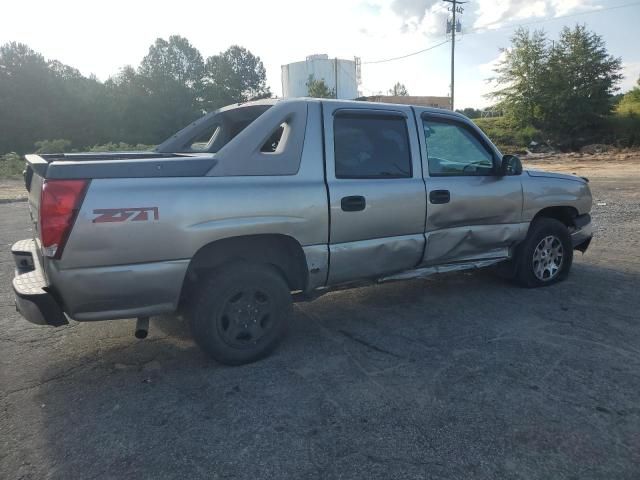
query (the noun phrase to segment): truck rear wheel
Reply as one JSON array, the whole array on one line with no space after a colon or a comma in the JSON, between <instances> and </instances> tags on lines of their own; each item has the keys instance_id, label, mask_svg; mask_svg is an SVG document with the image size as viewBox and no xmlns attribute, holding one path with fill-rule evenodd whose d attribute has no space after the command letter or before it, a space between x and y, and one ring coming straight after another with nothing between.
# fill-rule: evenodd
<instances>
[{"instance_id":1,"label":"truck rear wheel","mask_svg":"<svg viewBox=\"0 0 640 480\"><path fill-rule=\"evenodd\" d=\"M570 234L566 226L557 219L542 217L535 220L532 224L525 240L518 248L516 259L516 281L523 286L530 288L551 285L566 278L572 265L573 251Z\"/></svg>"},{"instance_id":2,"label":"truck rear wheel","mask_svg":"<svg viewBox=\"0 0 640 480\"><path fill-rule=\"evenodd\" d=\"M292 301L289 287L284 279L274 267L266 264L251 264L243 262L235 262L216 270L206 278L192 300L188 315L194 340L202 349L219 362L230 365L239 365L253 362L267 355L275 348L286 332L291 312Z\"/></svg>"}]
</instances>

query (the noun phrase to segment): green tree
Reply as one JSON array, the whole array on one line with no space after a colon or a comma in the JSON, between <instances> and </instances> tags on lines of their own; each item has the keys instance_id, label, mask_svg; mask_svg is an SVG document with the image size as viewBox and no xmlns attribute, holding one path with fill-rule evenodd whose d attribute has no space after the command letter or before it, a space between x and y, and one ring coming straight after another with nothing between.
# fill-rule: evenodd
<instances>
[{"instance_id":1,"label":"green tree","mask_svg":"<svg viewBox=\"0 0 640 480\"><path fill-rule=\"evenodd\" d=\"M640 115L640 78L639 78L635 87L624 95L619 103L616 108L616 113L624 115Z\"/></svg>"},{"instance_id":2,"label":"green tree","mask_svg":"<svg viewBox=\"0 0 640 480\"><path fill-rule=\"evenodd\" d=\"M103 115L99 115L105 97L104 86L94 78L85 78L77 70L56 61L46 61L42 56L23 44L13 42L0 46L0 138L0 152L15 151L21 153L33 150L35 141L44 138L68 138L74 145L86 141L97 143L102 135L108 131L108 119Z\"/></svg>"},{"instance_id":3,"label":"green tree","mask_svg":"<svg viewBox=\"0 0 640 480\"><path fill-rule=\"evenodd\" d=\"M244 102L255 99L272 97L270 90L266 83L266 71L260 57L256 56L248 50L238 45L234 45L217 55L209 57L206 62L202 84L202 102L204 110L211 111L228 104Z\"/></svg>"},{"instance_id":4,"label":"green tree","mask_svg":"<svg viewBox=\"0 0 640 480\"><path fill-rule=\"evenodd\" d=\"M398 82L397 81L392 88L388 90L388 94L394 96L408 96L409 94L407 89L404 84Z\"/></svg>"},{"instance_id":5,"label":"green tree","mask_svg":"<svg viewBox=\"0 0 640 480\"><path fill-rule=\"evenodd\" d=\"M601 125L603 115L610 113L612 106L611 98L621 78L621 60L608 54L602 37L588 30L581 24L571 29L567 27L562 30L559 40L550 44L542 31L531 32L522 28L517 30L511 40L511 48L501 50L505 56L495 69L497 75L494 79L499 88L488 96L498 101L497 108L504 110L510 120L518 127L534 126L554 135L572 135L579 131L597 128Z\"/></svg>"},{"instance_id":6,"label":"green tree","mask_svg":"<svg viewBox=\"0 0 640 480\"><path fill-rule=\"evenodd\" d=\"M545 91L548 58L547 39L544 32L537 30L532 33L528 29L518 28L511 38L511 47L506 49L499 49L503 57L495 69L496 76L490 80L497 84L498 89L487 96L497 102L496 107L505 111L519 126L534 125L538 124L541 114L540 109Z\"/></svg>"},{"instance_id":7,"label":"green tree","mask_svg":"<svg viewBox=\"0 0 640 480\"><path fill-rule=\"evenodd\" d=\"M140 142L154 144L159 142L201 115L199 93L201 81L204 70L204 63L201 55L197 49L191 45L187 39L174 34L167 40L159 38L151 45L147 54L143 59L135 75L126 71L125 95L129 95L126 91L126 87L133 88L138 96L143 95L135 101L140 109L134 116L134 121L144 130L144 135L136 139L122 137L118 139L133 143ZM138 122L142 113L146 117L144 125Z\"/></svg>"},{"instance_id":8,"label":"green tree","mask_svg":"<svg viewBox=\"0 0 640 480\"><path fill-rule=\"evenodd\" d=\"M609 114L611 110L610 98L617 89L617 85L622 78L621 71L621 59L609 55L602 37L593 32L588 31L584 25L577 25L572 29L565 27L561 32L559 40L550 48L548 58L541 109L544 127L548 130L557 130L564 133L572 134L600 125L603 115Z\"/></svg>"},{"instance_id":9,"label":"green tree","mask_svg":"<svg viewBox=\"0 0 640 480\"><path fill-rule=\"evenodd\" d=\"M138 70L141 75L151 80L158 85L164 85L171 81L176 82L181 85L192 87L202 79L204 67L203 59L199 51L185 38L178 35L171 35L168 40L159 38L151 45L147 54L143 59Z\"/></svg>"},{"instance_id":10,"label":"green tree","mask_svg":"<svg viewBox=\"0 0 640 480\"><path fill-rule=\"evenodd\" d=\"M109 101L108 116L114 120L113 133L107 141L123 141L129 143L145 142L150 144L159 142L158 135L153 131L157 128L155 122L150 121L150 116L157 109L156 105L162 106L163 99L157 95L153 95L148 91L144 77L138 73L134 67L127 65L121 69L118 74L108 79L105 83L106 94Z\"/></svg>"},{"instance_id":11,"label":"green tree","mask_svg":"<svg viewBox=\"0 0 640 480\"><path fill-rule=\"evenodd\" d=\"M14 151L21 153L33 148L34 141L48 135L47 131L51 112L49 107L53 101L49 92L52 79L45 59L26 45L15 42L11 42L0 47L0 133L0 153ZM34 136L34 132L38 132L39 137Z\"/></svg>"},{"instance_id":12,"label":"green tree","mask_svg":"<svg viewBox=\"0 0 640 480\"><path fill-rule=\"evenodd\" d=\"M320 98L336 98L335 89L330 89L323 79L316 80L313 75L310 75L305 85L306 85L309 97Z\"/></svg>"}]
</instances>

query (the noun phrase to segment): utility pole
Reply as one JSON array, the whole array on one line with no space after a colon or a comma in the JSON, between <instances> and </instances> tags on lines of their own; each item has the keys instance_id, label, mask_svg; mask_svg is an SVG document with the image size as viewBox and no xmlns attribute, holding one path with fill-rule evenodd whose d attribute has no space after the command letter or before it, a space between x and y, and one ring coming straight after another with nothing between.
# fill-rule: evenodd
<instances>
[{"instance_id":1,"label":"utility pole","mask_svg":"<svg viewBox=\"0 0 640 480\"><path fill-rule=\"evenodd\" d=\"M454 111L455 76L455 64L454 60L455 56L455 37L456 31L460 32L461 28L460 21L456 22L456 13L463 14L463 7L458 5L468 3L467 1L451 0L442 0L445 2L451 4L450 10L452 13L452 20L451 25L447 24L447 33L451 32L452 37L451 48L451 110Z\"/></svg>"},{"instance_id":2,"label":"utility pole","mask_svg":"<svg viewBox=\"0 0 640 480\"><path fill-rule=\"evenodd\" d=\"M334 74L335 86L334 84L335 90L334 95L335 99L338 99L338 58L336 57L334 61Z\"/></svg>"}]
</instances>

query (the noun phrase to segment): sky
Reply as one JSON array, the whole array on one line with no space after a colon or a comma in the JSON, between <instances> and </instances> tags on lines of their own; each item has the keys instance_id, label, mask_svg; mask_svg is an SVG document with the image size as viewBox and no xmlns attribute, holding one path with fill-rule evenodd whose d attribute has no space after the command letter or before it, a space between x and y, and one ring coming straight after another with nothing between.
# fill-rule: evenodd
<instances>
[{"instance_id":1,"label":"sky","mask_svg":"<svg viewBox=\"0 0 640 480\"><path fill-rule=\"evenodd\" d=\"M78 69L85 75L94 74L103 81L127 64L137 66L156 38L176 34L184 36L206 57L218 53L233 44L243 45L263 60L267 73L267 82L274 94L281 95L281 65L302 60L311 54L326 53L331 57L347 58L360 57L363 63L360 90L364 95L385 93L396 82L404 83L411 95L448 96L450 81L450 43L445 43L426 52L391 62L367 63L411 53L446 41L447 4L440 0L325 0L321 3L298 0L235 0L229 1L199 0L111 0L104 2L65 0L40 0L22 1L0 0L0 45L13 40L25 43L49 59L56 59ZM563 26L583 23L603 37L611 54L622 58L625 78L621 85L622 92L634 85L640 73L640 0L468 0L461 16L463 33L456 40L456 108L483 108L491 103L484 95L492 90L489 79L503 47L508 47L511 34L520 25L543 29L554 39Z\"/></svg>"}]
</instances>

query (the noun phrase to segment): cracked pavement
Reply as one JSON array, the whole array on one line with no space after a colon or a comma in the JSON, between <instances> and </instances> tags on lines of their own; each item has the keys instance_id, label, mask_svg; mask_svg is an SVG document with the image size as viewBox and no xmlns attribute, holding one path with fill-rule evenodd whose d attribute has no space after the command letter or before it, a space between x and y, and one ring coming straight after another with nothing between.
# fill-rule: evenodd
<instances>
[{"instance_id":1,"label":"cracked pavement","mask_svg":"<svg viewBox=\"0 0 640 480\"><path fill-rule=\"evenodd\" d=\"M640 173L622 178L599 178L592 182L597 235L585 257L577 253L570 279L552 288L529 290L514 287L485 271L451 274L332 293L310 303L297 305L289 335L272 357L244 367L224 367L207 358L192 342L182 319L172 317L152 318L149 338L140 342L133 337L134 320L71 324L57 329L28 324L15 312L10 285L14 267L8 247L15 241L30 236L26 203L7 203L0 206L0 479L218 478L325 478L638 479L640 469Z\"/></svg>"}]
</instances>

